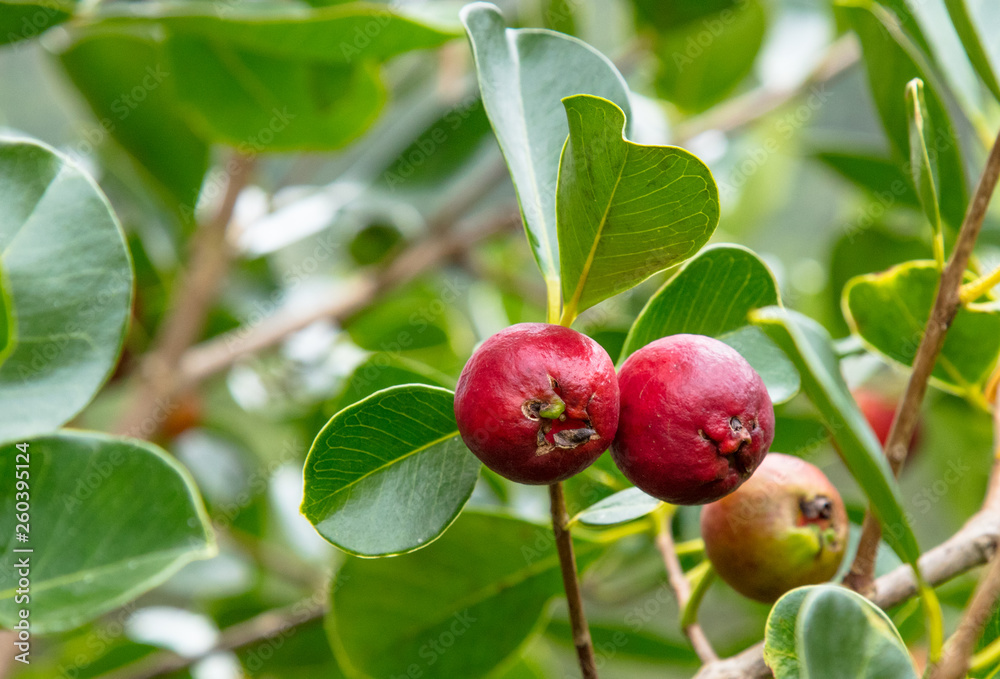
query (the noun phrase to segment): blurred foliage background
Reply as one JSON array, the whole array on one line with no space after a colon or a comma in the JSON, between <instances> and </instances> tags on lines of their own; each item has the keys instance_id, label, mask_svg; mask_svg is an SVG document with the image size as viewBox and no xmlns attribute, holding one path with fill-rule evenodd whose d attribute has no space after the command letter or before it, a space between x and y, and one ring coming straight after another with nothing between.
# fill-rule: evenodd
<instances>
[{"instance_id":1,"label":"blurred foliage background","mask_svg":"<svg viewBox=\"0 0 1000 679\"><path fill-rule=\"evenodd\" d=\"M479 99L469 49L457 23L458 2L394 2L391 10L416 19L371 19L332 35L321 23L343 9L337 0L279 1L277 11L300 11L317 30L254 30L225 23L247 8L274 9L251 0L84 2L63 8L80 16L35 38L0 46L0 128L38 138L77 159L98 179L124 224L136 271L136 302L124 356L112 380L73 425L113 431L131 403L137 371L175 300L198 228L216 215L234 178L246 174L226 237L229 251L205 324L179 370L195 376L152 436L190 469L202 491L221 543L218 557L190 564L161 587L84 627L36 641L34 662L17 677L99 677L164 647L195 659L171 677L342 677L319 618L238 650L215 650L221 631L267 610L324 600L327 577L345 561L300 515L302 461L315 434L333 413L380 388L412 381L451 387L476 343L511 323L544 320L545 293L517 219L513 190ZM848 278L915 258L931 258L931 239L910 185L895 168L855 39L824 0L523 0L498 3L512 25L546 27L576 35L614 59L634 92L632 139L646 144L682 144L712 167L724 207L714 242L740 242L759 253L776 273L785 303L821 321L835 337L848 336L839 294ZM677 628L676 608L651 537L635 534L604 552L583 577L586 603L602 671L606 677L686 677L699 665ZM903 497L924 547L943 541L980 505L990 461L990 417L956 396L931 391L918 452L902 476ZM986 155L979 130L996 128L1000 107L976 78L940 0L913 3L917 33L936 57L970 175ZM800 397L779 408L774 450L803 455L834 479L859 523L865 504L806 401ZM571 635L561 600L547 621L493 677L575 677ZM716 583L708 595L700 617L718 652L729 655L760 639L767 610ZM585 312L578 324L616 356L632 320L668 274ZM513 485L485 471L470 503L544 521L548 515L546 489ZM623 487L625 483L607 456L567 485L571 513ZM860 351L844 363L849 382L899 395L903 373ZM66 15L46 5L4 5L0 37L47 29ZM1000 221L994 211L979 242L983 271L1000 263ZM948 618L954 622L975 581L967 575L941 589ZM892 613L906 638L921 638L921 619L911 604ZM697 537L698 508L682 508L678 541ZM993 56L999 51L1000 14L981 3L992 24ZM460 524L438 546L461 554ZM360 562L357 582L379 589ZM882 570L897 563L884 548Z\"/></svg>"}]
</instances>

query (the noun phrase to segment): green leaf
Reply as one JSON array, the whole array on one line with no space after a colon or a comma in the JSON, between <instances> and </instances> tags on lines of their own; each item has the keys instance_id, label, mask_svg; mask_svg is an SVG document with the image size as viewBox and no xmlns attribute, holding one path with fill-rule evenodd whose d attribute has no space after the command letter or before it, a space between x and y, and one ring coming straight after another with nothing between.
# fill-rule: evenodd
<instances>
[{"instance_id":1,"label":"green leaf","mask_svg":"<svg viewBox=\"0 0 1000 679\"><path fill-rule=\"evenodd\" d=\"M480 464L459 438L453 410L454 393L446 389L420 385L406 385L380 391L336 414L318 435L305 462L305 491L301 511L323 537L344 551L364 556L386 556L420 549L439 537L455 519L467 501L477 481Z\"/></svg>"},{"instance_id":2,"label":"green leaf","mask_svg":"<svg viewBox=\"0 0 1000 679\"><path fill-rule=\"evenodd\" d=\"M828 585L819 585L791 590L775 604L768 618L765 635L764 656L776 679L841 679L848 676L854 679L916 679L917 675L903 641L887 615L862 596L845 588Z\"/></svg>"},{"instance_id":3,"label":"green leaf","mask_svg":"<svg viewBox=\"0 0 1000 679\"><path fill-rule=\"evenodd\" d=\"M838 450L846 466L867 497L882 525L885 540L902 559L917 569L916 561L920 553L918 544L902 507L898 487L879 443L851 395L841 373L828 333L814 321L796 312L779 307L768 307L751 313L751 318L788 356L800 374L802 390L816 407L824 423L836 441Z\"/></svg>"},{"instance_id":4,"label":"green leaf","mask_svg":"<svg viewBox=\"0 0 1000 679\"><path fill-rule=\"evenodd\" d=\"M767 30L767 18L764 4L758 0L742 0L718 11L705 14L697 20L678 26L661 26L655 49L660 61L656 83L658 92L662 97L691 112L700 112L719 102L750 74Z\"/></svg>"},{"instance_id":5,"label":"green leaf","mask_svg":"<svg viewBox=\"0 0 1000 679\"><path fill-rule=\"evenodd\" d=\"M556 195L561 151L568 133L566 118L560 102L564 97L583 93L597 95L614 102L630 117L628 90L624 80L609 60L584 42L565 35L542 29L507 29L497 8L487 3L474 3L463 8L461 16L472 44L484 105L511 174L518 197L527 235L535 258L548 284L550 296L556 291L559 272L559 243L556 224Z\"/></svg>"},{"instance_id":6,"label":"green leaf","mask_svg":"<svg viewBox=\"0 0 1000 679\"><path fill-rule=\"evenodd\" d=\"M127 6L117 8L121 14L103 17L99 25L128 27L156 25L164 28L173 36L199 37L211 43L278 59L342 64L382 62L413 50L434 48L459 35L449 27L435 26L409 16L391 7L362 2L315 9L292 8L278 5L256 6L252 3L233 2L231 6L214 7L203 2L150 2L140 9Z\"/></svg>"},{"instance_id":7,"label":"green leaf","mask_svg":"<svg viewBox=\"0 0 1000 679\"><path fill-rule=\"evenodd\" d=\"M454 381L446 375L415 361L386 352L372 355L358 366L348 379L339 398L335 400L336 406L329 412L330 416L363 399L378 391L403 384L423 384L440 387L445 386L454 386Z\"/></svg>"},{"instance_id":8,"label":"green leaf","mask_svg":"<svg viewBox=\"0 0 1000 679\"><path fill-rule=\"evenodd\" d=\"M13 349L16 338L16 330L12 304L9 293L9 284L5 276L2 259L0 262L0 367Z\"/></svg>"},{"instance_id":9,"label":"green leaf","mask_svg":"<svg viewBox=\"0 0 1000 679\"><path fill-rule=\"evenodd\" d=\"M906 206L919 207L920 203L910 178L899 164L892 160L868 154L833 151L824 151L816 154L816 158L845 178L857 185L870 191L887 206L897 202Z\"/></svg>"},{"instance_id":10,"label":"green leaf","mask_svg":"<svg viewBox=\"0 0 1000 679\"><path fill-rule=\"evenodd\" d=\"M564 99L570 132L560 161L557 213L563 296L565 302L564 319L571 319L587 308L637 284L649 276L693 256L708 241L718 224L720 211L718 190L710 170L697 157L678 147L636 145L624 138L626 114L611 101L588 95L578 95Z\"/></svg>"},{"instance_id":11,"label":"green leaf","mask_svg":"<svg viewBox=\"0 0 1000 679\"><path fill-rule=\"evenodd\" d=\"M902 165L910 160L910 139L908 122L908 107L904 95L908 82L919 77L925 84L925 100L929 115L925 122L924 138L930 140L927 151L936 158L940 180L939 192L941 216L955 230L961 226L968 200L968 192L960 149L951 119L930 73L930 68L920 50L902 31L896 18L878 5L864 0L862 6L840 6L861 40L871 90L879 115L896 157Z\"/></svg>"},{"instance_id":12,"label":"green leaf","mask_svg":"<svg viewBox=\"0 0 1000 679\"><path fill-rule=\"evenodd\" d=\"M943 236L941 232L941 220L938 196L939 177L936 156L932 159L929 154L929 146L934 142L928 135L931 125L930 116L926 106L923 81L917 78L909 82L906 87L906 99L908 119L910 158L909 164L913 180L924 212L933 230L935 241L941 243L941 263L943 267Z\"/></svg>"},{"instance_id":13,"label":"green leaf","mask_svg":"<svg viewBox=\"0 0 1000 679\"><path fill-rule=\"evenodd\" d=\"M36 37L50 28L67 20L72 14L75 3L67 1L22 2L15 0L0 0L0 45L8 44Z\"/></svg>"},{"instance_id":14,"label":"green leaf","mask_svg":"<svg viewBox=\"0 0 1000 679\"><path fill-rule=\"evenodd\" d=\"M994 4L984 1L970 5L967 0L944 0L954 27L960 38L970 61L977 73L995 97L1000 101L1000 85L993 64L993 59L1000 58L1000 50L996 50L996 41L988 42L983 41L974 16L970 10L974 7L978 9L977 15L983 17L985 24L988 18L992 18L990 25L983 27L983 33L995 36L997 27L1000 23L1000 14L996 13ZM987 51L987 47L993 47L993 56Z\"/></svg>"},{"instance_id":15,"label":"green leaf","mask_svg":"<svg viewBox=\"0 0 1000 679\"><path fill-rule=\"evenodd\" d=\"M229 43L182 34L173 37L165 44L169 67L176 75L176 91L179 102L187 108L189 118L204 137L233 146L247 155L297 150L327 150L340 148L356 138L375 121L386 99L377 65L366 62L356 65L300 60L253 51Z\"/></svg>"},{"instance_id":16,"label":"green leaf","mask_svg":"<svg viewBox=\"0 0 1000 679\"><path fill-rule=\"evenodd\" d=\"M859 276L851 280L844 289L843 310L849 324L868 346L894 361L906 366L911 366L936 296L940 275L935 262L917 261L902 264L883 272ZM966 305L960 308L950 328L931 377L939 387L964 395L984 382L990 373L1000 352L1000 306L993 302Z\"/></svg>"},{"instance_id":17,"label":"green leaf","mask_svg":"<svg viewBox=\"0 0 1000 679\"><path fill-rule=\"evenodd\" d=\"M698 334L718 338L737 349L761 375L774 402L779 403L790 399L798 391L799 379L794 367L777 347L757 329L748 327L748 313L755 309L780 304L778 287L767 265L748 249L735 245L714 245L706 248L692 259L649 300L629 332L619 363L637 350L656 339L680 333Z\"/></svg>"},{"instance_id":18,"label":"green leaf","mask_svg":"<svg viewBox=\"0 0 1000 679\"><path fill-rule=\"evenodd\" d=\"M181 214L188 217L193 213L202 181L208 166L209 148L206 140L193 132L175 93L176 79L168 68L162 35L149 31L101 31L80 33L57 52L58 59L73 83L88 102L96 118L96 124L90 125L87 143L97 146L112 138L127 151L165 196L172 208L179 205Z\"/></svg>"},{"instance_id":19,"label":"green leaf","mask_svg":"<svg viewBox=\"0 0 1000 679\"><path fill-rule=\"evenodd\" d=\"M663 502L651 497L637 488L628 488L602 500L582 511L575 519L581 523L593 526L602 526L628 522L644 516L658 508Z\"/></svg>"},{"instance_id":20,"label":"green leaf","mask_svg":"<svg viewBox=\"0 0 1000 679\"><path fill-rule=\"evenodd\" d=\"M0 443L51 432L75 416L92 398L111 373L120 354L128 321L132 295L132 268L122 230L107 201L92 179L72 162L48 148L29 140L0 140L0 264L7 278L6 292L16 331L13 349L0 368Z\"/></svg>"},{"instance_id":21,"label":"green leaf","mask_svg":"<svg viewBox=\"0 0 1000 679\"><path fill-rule=\"evenodd\" d=\"M349 676L386 677L412 676L418 670L422 679L454 679L460 677L483 677L513 654L544 625L549 601L563 592L560 571L551 528L506 516L466 512L446 535L426 549L399 558L374 560L349 559L337 574L333 585L327 627L338 662ZM594 543L577 541L577 555L581 565L590 563L600 550Z\"/></svg>"},{"instance_id":22,"label":"green leaf","mask_svg":"<svg viewBox=\"0 0 1000 679\"><path fill-rule=\"evenodd\" d=\"M12 573L18 559L27 556L30 563L30 627L38 633L68 629L87 622L158 585L189 562L214 555L215 546L203 504L187 471L173 458L151 444L92 433L67 431L29 441L27 452L29 459L27 482L30 505L28 543L16 542L14 529L7 531L0 559L0 573ZM0 505L6 517L14 518L17 487L14 480L24 458L14 443L0 448L0 462L6 482L0 490ZM0 621L7 628L14 624L24 603L15 603L16 586L6 577L0 587ZM28 555L11 551L22 547L34 550Z\"/></svg>"}]
</instances>

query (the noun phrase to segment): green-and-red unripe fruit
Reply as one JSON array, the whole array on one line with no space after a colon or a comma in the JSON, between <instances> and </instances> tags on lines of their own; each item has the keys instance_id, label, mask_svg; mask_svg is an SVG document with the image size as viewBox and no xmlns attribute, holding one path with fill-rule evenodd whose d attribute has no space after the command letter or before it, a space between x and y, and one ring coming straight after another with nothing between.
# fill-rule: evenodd
<instances>
[{"instance_id":1,"label":"green-and-red unripe fruit","mask_svg":"<svg viewBox=\"0 0 1000 679\"><path fill-rule=\"evenodd\" d=\"M770 604L792 588L828 581L835 575L842 561L848 540L848 517L839 493L820 469L802 459L778 453L770 453L751 478L731 495L703 508L701 518L701 530L707 556L718 575L736 591L754 600Z\"/></svg>"},{"instance_id":2,"label":"green-and-red unripe fruit","mask_svg":"<svg viewBox=\"0 0 1000 679\"><path fill-rule=\"evenodd\" d=\"M653 341L630 356L619 372L621 410L616 438L612 446L613 459L625 476L644 492L672 504L693 505L715 501L734 491L754 473L768 451L774 435L774 415L772 403L761 377L737 351L717 339L696 335L680 334Z\"/></svg>"},{"instance_id":3,"label":"green-and-red unripe fruit","mask_svg":"<svg viewBox=\"0 0 1000 679\"><path fill-rule=\"evenodd\" d=\"M488 467L505 478L525 484L550 484L573 476L591 464L607 449L616 432L619 415L619 390L613 362L603 348L592 339L569 328L541 323L522 323L510 327L487 339L466 364L459 379L455 396L455 413L459 431L465 444Z\"/></svg>"}]
</instances>

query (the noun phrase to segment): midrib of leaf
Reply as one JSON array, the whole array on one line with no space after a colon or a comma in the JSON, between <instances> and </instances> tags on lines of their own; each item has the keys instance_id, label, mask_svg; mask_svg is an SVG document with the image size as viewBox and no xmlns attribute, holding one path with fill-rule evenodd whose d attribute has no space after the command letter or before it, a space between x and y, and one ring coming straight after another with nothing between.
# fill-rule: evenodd
<instances>
[{"instance_id":1,"label":"midrib of leaf","mask_svg":"<svg viewBox=\"0 0 1000 679\"><path fill-rule=\"evenodd\" d=\"M567 325L576 318L578 306L596 255L596 251L600 242L606 222L624 171L629 155L627 148L626 153L620 168L592 244L590 251L582 269L578 284L570 301L565 308L561 324Z\"/></svg>"},{"instance_id":2,"label":"midrib of leaf","mask_svg":"<svg viewBox=\"0 0 1000 679\"><path fill-rule=\"evenodd\" d=\"M541 191L535 171L533 159L532 146L527 126L527 116L524 104L524 97L522 83L522 71L519 53L516 47L517 35L504 28L504 35L510 57L513 63L518 95L517 102L522 123L519 127L519 131L523 137L524 145L528 153L527 171L530 177L530 184L534 187L533 196L537 216L542 220L541 229L544 246L549 256L545 264L547 271L543 272L547 283L555 274L555 252L553 248L549 232L549 226L540 201Z\"/></svg>"},{"instance_id":3,"label":"midrib of leaf","mask_svg":"<svg viewBox=\"0 0 1000 679\"><path fill-rule=\"evenodd\" d=\"M12 247L16 239L25 231L25 227L32 221L37 211L39 206L45 199L50 191L64 171L65 165L60 163L56 171L51 177L43 190L38 197L25 217L17 227L13 235L3 250L0 254L0 259L4 259Z\"/></svg>"},{"instance_id":4,"label":"midrib of leaf","mask_svg":"<svg viewBox=\"0 0 1000 679\"><path fill-rule=\"evenodd\" d=\"M186 556L193 558L199 554L213 552L207 544L197 549L183 547L153 552L140 556L127 558L97 567L88 568L45 580L38 584L32 583L32 591L36 593L83 581L89 577L98 577L112 571L127 568L129 563L145 564L154 561L161 560L173 562L179 557ZM16 588L0 591L0 599L7 599L14 596ZM144 577L143 582L149 579Z\"/></svg>"},{"instance_id":5,"label":"midrib of leaf","mask_svg":"<svg viewBox=\"0 0 1000 679\"><path fill-rule=\"evenodd\" d=\"M322 500L317 500L308 504L310 510L317 505L326 503L341 493L373 475L404 460L452 438L458 435L458 431L456 430L419 447L401 456L388 461L349 482L335 491L324 496Z\"/></svg>"}]
</instances>

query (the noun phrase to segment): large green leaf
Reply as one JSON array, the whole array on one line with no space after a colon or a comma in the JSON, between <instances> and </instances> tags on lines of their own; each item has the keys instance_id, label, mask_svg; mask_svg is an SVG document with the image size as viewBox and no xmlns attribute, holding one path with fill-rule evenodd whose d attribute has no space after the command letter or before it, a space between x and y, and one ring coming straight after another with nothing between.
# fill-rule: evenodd
<instances>
[{"instance_id":1,"label":"large green leaf","mask_svg":"<svg viewBox=\"0 0 1000 679\"><path fill-rule=\"evenodd\" d=\"M21 557L30 559L30 627L38 633L68 629L99 616L159 584L190 561L213 555L215 548L204 507L191 478L176 460L149 443L88 433L69 431L31 440L27 448L28 462L25 490L15 486L15 472L24 472L22 453L13 443L0 448L0 466L5 483L0 490L0 509L13 521L16 502L25 500L15 492L28 493L28 542L16 542L13 527L5 533L0 570L5 576L0 585L0 623L10 628L24 605L15 602L16 584L13 567ZM33 550L27 554L12 551L25 548Z\"/></svg>"},{"instance_id":2,"label":"large green leaf","mask_svg":"<svg viewBox=\"0 0 1000 679\"><path fill-rule=\"evenodd\" d=\"M478 477L480 464L459 438L454 415L454 394L450 390L422 385L406 385L382 390L336 414L318 435L305 463L305 492L301 510L322 536L344 551L364 556L380 556L404 553L423 547L438 538L455 519L470 496Z\"/></svg>"},{"instance_id":3,"label":"large green leaf","mask_svg":"<svg viewBox=\"0 0 1000 679\"><path fill-rule=\"evenodd\" d=\"M327 626L337 660L350 677L396 677L418 674L425 679L483 678L520 648L528 638L542 629L548 602L562 592L559 564L551 528L505 516L466 512L446 535L426 549L400 558L373 560L348 559L334 580ZM577 541L577 555L582 566L591 561L599 549L592 543Z\"/></svg>"},{"instance_id":4,"label":"large green leaf","mask_svg":"<svg viewBox=\"0 0 1000 679\"><path fill-rule=\"evenodd\" d=\"M140 8L125 6L116 8L120 14L102 17L101 24L126 27L156 25L163 27L172 35L204 38L208 42L247 52L283 59L345 64L383 61L413 50L434 48L460 34L449 27L435 26L408 16L394 7L365 2L355 2L338 6L313 9L239 2L235 0L228 6L215 6L201 2L150 2Z\"/></svg>"},{"instance_id":5,"label":"large green leaf","mask_svg":"<svg viewBox=\"0 0 1000 679\"><path fill-rule=\"evenodd\" d=\"M376 65L367 63L356 65L299 60L255 52L224 42L180 34L165 43L169 67L176 75L176 91L179 102L187 108L189 119L206 138L234 146L248 155L264 152L340 148L360 135L376 118L386 98Z\"/></svg>"},{"instance_id":6,"label":"large green leaf","mask_svg":"<svg viewBox=\"0 0 1000 679\"><path fill-rule=\"evenodd\" d=\"M668 24L661 20L654 24L658 30L655 49L660 61L656 83L658 93L664 98L689 111L702 111L719 102L751 72L755 59L763 43L767 27L765 5L759 0L742 0L737 2L717 3L689 3L693 5L705 4L707 11L695 20L680 24ZM659 2L665 7L676 3ZM720 4L727 5L721 8L711 6Z\"/></svg>"},{"instance_id":7,"label":"large green leaf","mask_svg":"<svg viewBox=\"0 0 1000 679\"><path fill-rule=\"evenodd\" d=\"M78 34L57 53L60 62L74 84L90 105L97 120L86 135L88 144L96 146L113 137L137 162L166 196L172 207L179 206L182 214L192 215L208 162L209 148L206 140L192 131L176 96L176 78L168 68L162 34L154 31L107 31L103 30Z\"/></svg>"},{"instance_id":8,"label":"large green leaf","mask_svg":"<svg viewBox=\"0 0 1000 679\"><path fill-rule=\"evenodd\" d=\"M536 260L548 284L550 296L558 290L559 246L556 224L556 193L561 151L568 133L565 113L559 102L565 97L583 93L601 96L617 104L630 117L627 85L612 63L589 45L569 36L541 29L507 29L498 10L491 4L475 3L463 8L462 15L473 48L484 105L513 179L528 237Z\"/></svg>"},{"instance_id":9,"label":"large green leaf","mask_svg":"<svg viewBox=\"0 0 1000 679\"><path fill-rule=\"evenodd\" d=\"M858 0L859 6L841 6L861 41L871 90L881 120L899 163L909 163L910 149L907 103L904 94L908 82L919 77L925 84L925 98L929 117L924 135L929 141L928 152L936 158L940 180L939 194L942 217L947 224L956 229L961 225L967 204L968 193L958 140L950 116L936 87L925 58L919 49L901 30L895 17L879 6L865 0Z\"/></svg>"},{"instance_id":10,"label":"large green leaf","mask_svg":"<svg viewBox=\"0 0 1000 679\"><path fill-rule=\"evenodd\" d=\"M7 44L36 37L49 28L65 21L71 16L75 3L69 0L59 1L46 0L42 2L11 0L0 0L0 45Z\"/></svg>"},{"instance_id":11,"label":"large green leaf","mask_svg":"<svg viewBox=\"0 0 1000 679\"><path fill-rule=\"evenodd\" d=\"M997 78L995 65L1000 63L1000 45L995 39L984 41L981 36L995 36L1000 24L1000 12L996 3L991 0L944 0L954 27L961 39L967 56L978 74L994 96L1000 101L1000 83Z\"/></svg>"},{"instance_id":12,"label":"large green leaf","mask_svg":"<svg viewBox=\"0 0 1000 679\"><path fill-rule=\"evenodd\" d=\"M853 398L840 372L839 365L828 334L820 325L799 313L779 307L769 307L751 312L751 319L780 346L800 373L802 389L816 407L827 428L836 441L843 461L867 497L883 528L885 540L901 558L915 567L920 551L908 519L903 511L898 487L879 443Z\"/></svg>"},{"instance_id":13,"label":"large green leaf","mask_svg":"<svg viewBox=\"0 0 1000 679\"><path fill-rule=\"evenodd\" d=\"M0 140L0 264L7 278L6 288L17 333L12 351L0 369L0 442L16 440L52 431L71 419L88 403L113 370L123 344L132 297L132 269L122 230L99 188L79 167L47 147L25 140Z\"/></svg>"},{"instance_id":14,"label":"large green leaf","mask_svg":"<svg viewBox=\"0 0 1000 679\"><path fill-rule=\"evenodd\" d=\"M765 635L764 656L776 679L837 679L916 679L917 675L903 640L886 614L862 596L845 588L828 585L798 588L786 594L775 604L768 618Z\"/></svg>"},{"instance_id":15,"label":"large green leaf","mask_svg":"<svg viewBox=\"0 0 1000 679\"><path fill-rule=\"evenodd\" d=\"M671 335L685 333L704 335L721 339L740 351L763 378L773 401L780 402L788 400L798 391L799 379L794 367L777 347L757 329L748 327L748 314L752 310L780 303L778 287L767 265L748 249L734 245L713 245L705 249L692 259L649 300L629 331L619 362L650 342Z\"/></svg>"},{"instance_id":16,"label":"large green leaf","mask_svg":"<svg viewBox=\"0 0 1000 679\"><path fill-rule=\"evenodd\" d=\"M626 114L611 101L588 95L575 95L564 100L570 133L561 158L557 199L557 219L565 316L571 319L585 309L637 284L649 276L691 257L709 240L718 223L720 210L717 186L709 169L698 158L681 148L638 145L624 138Z\"/></svg>"},{"instance_id":17,"label":"large green leaf","mask_svg":"<svg viewBox=\"0 0 1000 679\"><path fill-rule=\"evenodd\" d=\"M936 296L940 275L935 262L915 261L902 264L883 272L859 276L851 280L844 289L843 300L844 314L852 328L872 348L892 360L907 366L911 366ZM958 393L965 393L983 383L989 375L1000 353L1000 306L995 302L985 302L961 307L952 323L932 374L937 385Z\"/></svg>"}]
</instances>

